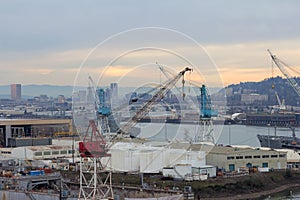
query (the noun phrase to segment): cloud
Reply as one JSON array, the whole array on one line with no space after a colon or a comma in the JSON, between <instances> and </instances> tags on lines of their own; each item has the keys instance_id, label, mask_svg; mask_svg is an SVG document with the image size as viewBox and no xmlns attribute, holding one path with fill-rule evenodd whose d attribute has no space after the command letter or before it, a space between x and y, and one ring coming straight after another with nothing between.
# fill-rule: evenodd
<instances>
[{"instance_id":1,"label":"cloud","mask_svg":"<svg viewBox=\"0 0 300 200\"><path fill-rule=\"evenodd\" d=\"M216 63L223 79L225 85L242 82L249 81L260 81L264 79L272 76L272 62L270 57L267 51L269 49L282 60L286 61L289 65L294 66L300 66L300 62L299 58L300 54L300 40L286 39L287 40L282 40L259 42L249 42L233 44L208 45L205 47ZM281 72L275 67L273 76L283 76Z\"/></svg>"},{"instance_id":2,"label":"cloud","mask_svg":"<svg viewBox=\"0 0 300 200\"><path fill-rule=\"evenodd\" d=\"M110 80L118 81L118 77L122 79L124 84L127 79L128 83L134 85L134 80L145 81L151 81L152 75L157 82L160 75L158 67L155 63L158 60L165 64L175 73L182 69L187 64L170 54L164 52L148 50L133 52L124 56L112 65L108 67L106 65L107 58L116 57L114 54L120 52L113 49L107 49L106 54L96 53L91 56L86 63L83 63L84 68L80 69L80 65L91 51L91 48L73 49L63 51L43 52L38 53L30 52L24 54L12 53L6 53L0 61L0 69L3 74L8 74L2 78L0 84L7 84L7 82L19 82L20 79L24 84L28 84L35 80L40 83L45 80L45 76L49 75L48 84L55 84L59 82L62 84L73 84L75 77L78 72L82 73L83 77L82 82L86 82L87 73L95 76L96 81L102 73L105 77L105 83L108 84ZM193 46L178 46L188 55L190 60L201 57L210 56L217 65L216 69L209 67L207 58L202 60L203 62L199 67L200 74L196 74L190 78L199 83L215 84L217 73L221 76L225 85L248 81L259 81L271 76L271 61L266 49L269 48L280 58L292 66L300 66L300 40L289 40L273 41L230 44L218 44L205 45L204 47L209 55L202 55L203 53ZM24 80L20 77L15 75L16 70L22 73L26 73L29 78ZM140 66L140 64L145 65L142 70L132 70L136 67ZM280 70L274 69L274 76L281 75ZM59 81L55 80L55 76L62 77L63 81ZM104 72L105 66L107 70ZM126 79L125 77L131 77Z\"/></svg>"}]
</instances>

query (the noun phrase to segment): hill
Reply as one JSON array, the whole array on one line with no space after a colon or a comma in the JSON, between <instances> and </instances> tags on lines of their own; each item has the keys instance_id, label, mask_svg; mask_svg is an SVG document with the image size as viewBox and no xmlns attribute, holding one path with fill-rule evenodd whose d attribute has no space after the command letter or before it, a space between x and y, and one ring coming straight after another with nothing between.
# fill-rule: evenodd
<instances>
[{"instance_id":1,"label":"hill","mask_svg":"<svg viewBox=\"0 0 300 200\"><path fill-rule=\"evenodd\" d=\"M289 83L288 84L288 80L278 76L279 77L269 78L259 82L242 82L238 84L233 84L226 87L226 89L231 89L233 93L233 94L237 94L254 93L264 95L262 94L268 95L268 101L263 104L268 105L277 105L278 103L275 94L275 92L277 92L280 98L285 100L286 105L290 105L295 106L299 105L300 101L300 98ZM299 85L300 83L300 78L296 77L295 80ZM231 100L233 99L227 98L228 104L232 103ZM274 88L271 88L273 84Z\"/></svg>"}]
</instances>

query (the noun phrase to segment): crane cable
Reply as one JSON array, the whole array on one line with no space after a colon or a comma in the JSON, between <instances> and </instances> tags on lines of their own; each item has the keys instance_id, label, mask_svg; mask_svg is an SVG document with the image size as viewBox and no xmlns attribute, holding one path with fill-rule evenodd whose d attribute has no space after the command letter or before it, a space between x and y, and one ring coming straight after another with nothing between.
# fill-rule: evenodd
<instances>
[{"instance_id":1,"label":"crane cable","mask_svg":"<svg viewBox=\"0 0 300 200\"><path fill-rule=\"evenodd\" d=\"M300 73L297 71L292 67L287 64L283 61L277 58L280 62L284 64L287 68L299 75L300 75Z\"/></svg>"}]
</instances>

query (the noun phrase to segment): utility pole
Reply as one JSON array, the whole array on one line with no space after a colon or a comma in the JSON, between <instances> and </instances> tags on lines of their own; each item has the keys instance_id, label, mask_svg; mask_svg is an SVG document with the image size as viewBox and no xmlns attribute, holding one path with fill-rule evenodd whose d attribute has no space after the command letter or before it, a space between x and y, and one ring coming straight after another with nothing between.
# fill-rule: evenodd
<instances>
[{"instance_id":1,"label":"utility pole","mask_svg":"<svg viewBox=\"0 0 300 200\"><path fill-rule=\"evenodd\" d=\"M231 122L228 122L229 128L229 144L231 147Z\"/></svg>"}]
</instances>

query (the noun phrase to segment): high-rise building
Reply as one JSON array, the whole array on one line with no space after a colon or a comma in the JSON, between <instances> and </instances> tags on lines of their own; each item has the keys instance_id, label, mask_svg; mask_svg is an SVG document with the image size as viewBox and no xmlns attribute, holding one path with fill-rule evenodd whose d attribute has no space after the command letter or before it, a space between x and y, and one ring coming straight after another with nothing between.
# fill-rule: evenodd
<instances>
[{"instance_id":1,"label":"high-rise building","mask_svg":"<svg viewBox=\"0 0 300 200\"><path fill-rule=\"evenodd\" d=\"M94 92L92 87L88 87L87 90L87 103L92 104L96 103L95 102L95 99Z\"/></svg>"},{"instance_id":2,"label":"high-rise building","mask_svg":"<svg viewBox=\"0 0 300 200\"><path fill-rule=\"evenodd\" d=\"M111 99L113 100L117 100L118 98L118 83L111 83L110 85Z\"/></svg>"},{"instance_id":3,"label":"high-rise building","mask_svg":"<svg viewBox=\"0 0 300 200\"><path fill-rule=\"evenodd\" d=\"M16 101L20 101L22 99L21 92L21 84L11 84L11 99Z\"/></svg>"}]
</instances>

